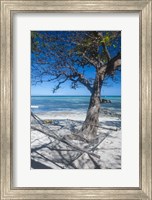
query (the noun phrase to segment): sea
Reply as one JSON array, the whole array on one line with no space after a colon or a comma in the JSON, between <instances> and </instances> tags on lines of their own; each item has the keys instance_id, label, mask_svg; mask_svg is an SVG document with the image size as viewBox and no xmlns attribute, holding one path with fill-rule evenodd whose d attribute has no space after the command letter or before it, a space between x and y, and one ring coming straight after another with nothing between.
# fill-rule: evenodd
<instances>
[{"instance_id":1,"label":"sea","mask_svg":"<svg viewBox=\"0 0 152 200\"><path fill-rule=\"evenodd\" d=\"M36 114L46 114L55 118L66 118L71 115L71 116L74 115L78 118L81 117L86 114L89 104L90 96L31 96L31 111ZM113 103L102 103L101 106L101 112L112 115L116 114L121 115L121 96L103 96L100 98L106 99L111 101Z\"/></svg>"}]
</instances>

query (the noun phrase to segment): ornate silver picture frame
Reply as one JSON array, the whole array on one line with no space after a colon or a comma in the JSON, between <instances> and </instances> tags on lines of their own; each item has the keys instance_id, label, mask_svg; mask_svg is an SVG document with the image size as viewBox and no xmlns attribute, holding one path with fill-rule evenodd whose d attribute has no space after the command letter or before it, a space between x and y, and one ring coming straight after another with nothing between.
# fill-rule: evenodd
<instances>
[{"instance_id":1,"label":"ornate silver picture frame","mask_svg":"<svg viewBox=\"0 0 152 200\"><path fill-rule=\"evenodd\" d=\"M151 101L152 87L152 50L151 32L152 22L152 15L151 17L152 4L151 0L135 0L119 1L115 0L107 1L63 1L65 0L57 1L32 1L28 0L22 1L23 0L9 1L1 0L1 69L1 77L0 81L1 89L1 108L0 106L1 120L0 126L1 138L0 142L1 148L0 165L1 173L1 199L5 200L16 199L85 199L129 199L148 200L152 199L152 194L151 190L152 182L151 166L152 146L152 137L151 133L152 127L152 106ZM93 187L91 188L77 188L57 187L53 188L45 187L46 188L30 187L25 188L19 187L17 188L13 186L13 132L13 80L13 50L12 45L13 35L12 30L13 26L12 21L14 13L34 13L51 12L78 12L91 12L89 13L97 12L120 13L118 12L135 13L133 12L139 13L140 19L140 50L139 54L140 70L139 84L140 88L140 95L139 99L140 105L139 111L140 115L139 128L140 129L139 156L140 164L139 162L140 174L139 187L135 188L114 187L106 188Z\"/></svg>"}]
</instances>

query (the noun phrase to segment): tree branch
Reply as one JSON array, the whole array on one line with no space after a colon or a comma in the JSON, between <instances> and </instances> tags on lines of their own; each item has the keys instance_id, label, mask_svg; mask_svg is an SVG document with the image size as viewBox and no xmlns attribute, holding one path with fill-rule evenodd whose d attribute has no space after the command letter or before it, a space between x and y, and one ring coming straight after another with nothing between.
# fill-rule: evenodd
<instances>
[{"instance_id":1,"label":"tree branch","mask_svg":"<svg viewBox=\"0 0 152 200\"><path fill-rule=\"evenodd\" d=\"M79 77L75 80L75 78L74 80L72 76L70 79L70 80L76 83L79 82L85 86L85 88L86 86L88 90L92 93L93 88L92 88L90 83L89 80L88 80L84 77L85 76L78 72L75 72L75 77Z\"/></svg>"},{"instance_id":2,"label":"tree branch","mask_svg":"<svg viewBox=\"0 0 152 200\"><path fill-rule=\"evenodd\" d=\"M103 48L103 49L108 61L109 62L111 58L110 54L104 41L103 40L103 36L101 32L100 32L97 34L101 37L102 41L101 44Z\"/></svg>"},{"instance_id":3,"label":"tree branch","mask_svg":"<svg viewBox=\"0 0 152 200\"><path fill-rule=\"evenodd\" d=\"M91 59L86 56L84 52L82 55L82 57L85 59L96 68L97 68L97 63Z\"/></svg>"},{"instance_id":4,"label":"tree branch","mask_svg":"<svg viewBox=\"0 0 152 200\"><path fill-rule=\"evenodd\" d=\"M115 70L119 69L117 68L121 66L121 53L119 52L118 54L109 61L107 65L106 74L111 75L113 75L115 71Z\"/></svg>"},{"instance_id":5,"label":"tree branch","mask_svg":"<svg viewBox=\"0 0 152 200\"><path fill-rule=\"evenodd\" d=\"M68 79L68 77L66 77L63 81L59 81L59 82L55 87L53 90L53 93L55 93L57 89L58 90L59 89L61 84L65 83Z\"/></svg>"}]
</instances>

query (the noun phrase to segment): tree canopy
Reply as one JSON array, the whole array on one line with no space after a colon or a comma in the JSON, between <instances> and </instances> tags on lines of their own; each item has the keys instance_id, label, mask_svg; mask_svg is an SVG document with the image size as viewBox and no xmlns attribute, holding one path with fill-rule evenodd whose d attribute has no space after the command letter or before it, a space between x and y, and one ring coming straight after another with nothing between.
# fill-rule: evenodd
<instances>
[{"instance_id":1,"label":"tree canopy","mask_svg":"<svg viewBox=\"0 0 152 200\"><path fill-rule=\"evenodd\" d=\"M52 91L54 92L61 87L61 85L67 81L71 81L71 88L76 89L80 83L85 86L91 93L93 92L95 77L96 79L96 73L102 74L103 78L101 78L102 82L108 77L114 78L117 70L120 70L121 64L121 31L31 31L31 53L32 80L32 84L54 81L56 84ZM91 74L93 76L88 76L88 69L96 72Z\"/></svg>"}]
</instances>

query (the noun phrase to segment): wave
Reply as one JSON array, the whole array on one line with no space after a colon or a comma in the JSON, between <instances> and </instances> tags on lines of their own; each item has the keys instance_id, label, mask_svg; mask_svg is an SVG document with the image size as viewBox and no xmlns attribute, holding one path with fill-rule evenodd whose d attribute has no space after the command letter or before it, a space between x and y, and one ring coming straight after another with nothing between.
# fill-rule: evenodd
<instances>
[{"instance_id":1,"label":"wave","mask_svg":"<svg viewBox=\"0 0 152 200\"><path fill-rule=\"evenodd\" d=\"M31 105L31 108L39 108L39 106L35 105Z\"/></svg>"}]
</instances>

